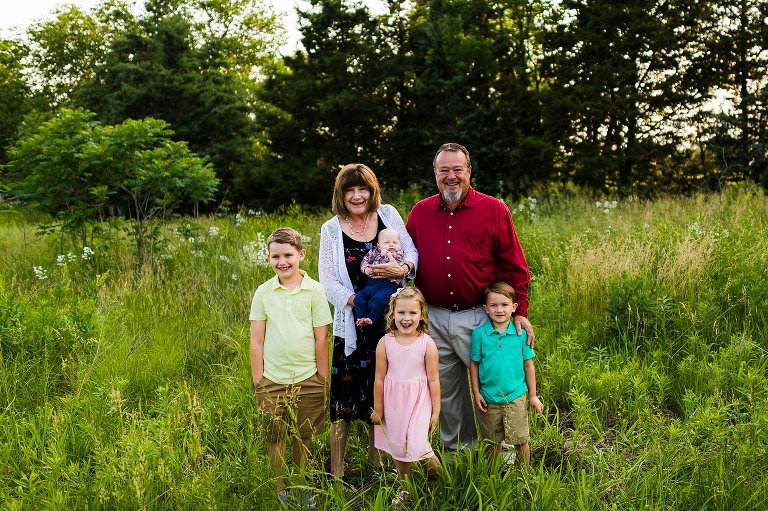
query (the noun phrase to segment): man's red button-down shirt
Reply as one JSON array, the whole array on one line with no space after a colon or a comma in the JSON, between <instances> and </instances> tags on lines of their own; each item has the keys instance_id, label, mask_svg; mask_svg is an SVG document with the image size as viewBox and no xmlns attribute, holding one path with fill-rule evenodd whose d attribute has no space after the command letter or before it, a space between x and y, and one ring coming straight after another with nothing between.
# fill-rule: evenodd
<instances>
[{"instance_id":1,"label":"man's red button-down shirt","mask_svg":"<svg viewBox=\"0 0 768 511\"><path fill-rule=\"evenodd\" d=\"M514 287L518 306L516 314L528 317L528 286L530 275L527 263L515 231L510 211L503 202L470 188L463 202L453 211L447 209L439 194L423 200L416 204L408 216L406 228L419 251L419 264L415 284L422 291L428 304L446 308L454 306L465 307L483 304L484 288L495 280L503 280Z\"/></svg>"}]
</instances>

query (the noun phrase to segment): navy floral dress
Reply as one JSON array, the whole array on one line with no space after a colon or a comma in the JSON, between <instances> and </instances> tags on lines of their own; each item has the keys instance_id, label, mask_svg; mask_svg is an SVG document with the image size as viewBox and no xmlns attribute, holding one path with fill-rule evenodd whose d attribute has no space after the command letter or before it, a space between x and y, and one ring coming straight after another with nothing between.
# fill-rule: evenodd
<instances>
[{"instance_id":1,"label":"navy floral dress","mask_svg":"<svg viewBox=\"0 0 768 511\"><path fill-rule=\"evenodd\" d=\"M330 397L330 417L332 422L343 420L347 422L354 420L364 420L370 424L370 418L373 408L373 388L375 376L375 365L376 349L378 342L384 334L384 315L374 324L357 328L357 349L348 356L344 356L345 342L343 338L335 336L332 359ZM342 233L346 265L355 293L364 288L368 277L360 271L360 265L364 257L374 244L376 239L366 242L359 242ZM385 228L383 221L378 217L377 233Z\"/></svg>"}]
</instances>

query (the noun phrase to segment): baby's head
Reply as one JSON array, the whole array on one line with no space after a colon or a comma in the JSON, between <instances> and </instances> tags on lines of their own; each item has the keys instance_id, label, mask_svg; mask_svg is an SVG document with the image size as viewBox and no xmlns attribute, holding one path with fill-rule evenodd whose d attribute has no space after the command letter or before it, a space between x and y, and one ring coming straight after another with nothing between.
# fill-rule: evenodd
<instances>
[{"instance_id":1,"label":"baby's head","mask_svg":"<svg viewBox=\"0 0 768 511\"><path fill-rule=\"evenodd\" d=\"M385 228L379 232L378 239L378 247L382 253L391 252L398 252L401 248L399 232L393 229Z\"/></svg>"}]
</instances>

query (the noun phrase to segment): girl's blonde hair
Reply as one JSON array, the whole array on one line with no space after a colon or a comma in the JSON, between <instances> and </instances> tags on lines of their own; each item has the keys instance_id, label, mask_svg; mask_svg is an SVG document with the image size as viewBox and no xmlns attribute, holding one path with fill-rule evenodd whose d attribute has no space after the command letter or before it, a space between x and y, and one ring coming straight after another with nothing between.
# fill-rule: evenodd
<instances>
[{"instance_id":1,"label":"girl's blonde hair","mask_svg":"<svg viewBox=\"0 0 768 511\"><path fill-rule=\"evenodd\" d=\"M388 311L386 315L386 328L387 332L394 332L396 329L394 322L394 318L395 304L398 299L413 299L417 301L421 310L421 318L419 324L416 329L417 333L429 334L428 323L428 314L426 301L419 289L415 287L405 287L401 288L390 297Z\"/></svg>"}]
</instances>

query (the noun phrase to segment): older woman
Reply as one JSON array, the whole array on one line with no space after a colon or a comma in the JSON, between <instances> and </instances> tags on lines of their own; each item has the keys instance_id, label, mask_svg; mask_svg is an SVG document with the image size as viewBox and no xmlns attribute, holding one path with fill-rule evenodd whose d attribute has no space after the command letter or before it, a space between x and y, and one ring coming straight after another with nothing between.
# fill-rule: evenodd
<instances>
[{"instance_id":1,"label":"older woman","mask_svg":"<svg viewBox=\"0 0 768 511\"><path fill-rule=\"evenodd\" d=\"M356 326L353 314L353 301L356 293L365 287L367 278L414 277L418 261L418 252L397 210L390 205L381 205L380 191L377 179L372 170L363 164L350 164L343 167L337 176L333 193L332 210L335 216L322 225L319 258L319 278L325 289L328 300L334 305L334 339L331 376L330 411L331 474L343 478L345 469L343 460L352 420L365 420L369 426L368 453L372 464L376 469L382 466L378 451L374 446L373 426L370 421L373 405L373 385L375 374L375 354L378 341L384 334L383 317L370 326ZM392 259L388 264L372 266L370 277L360 271L360 262L375 242L378 234L384 228L394 229L400 234L401 246L405 253L405 262L401 265Z\"/></svg>"}]
</instances>

